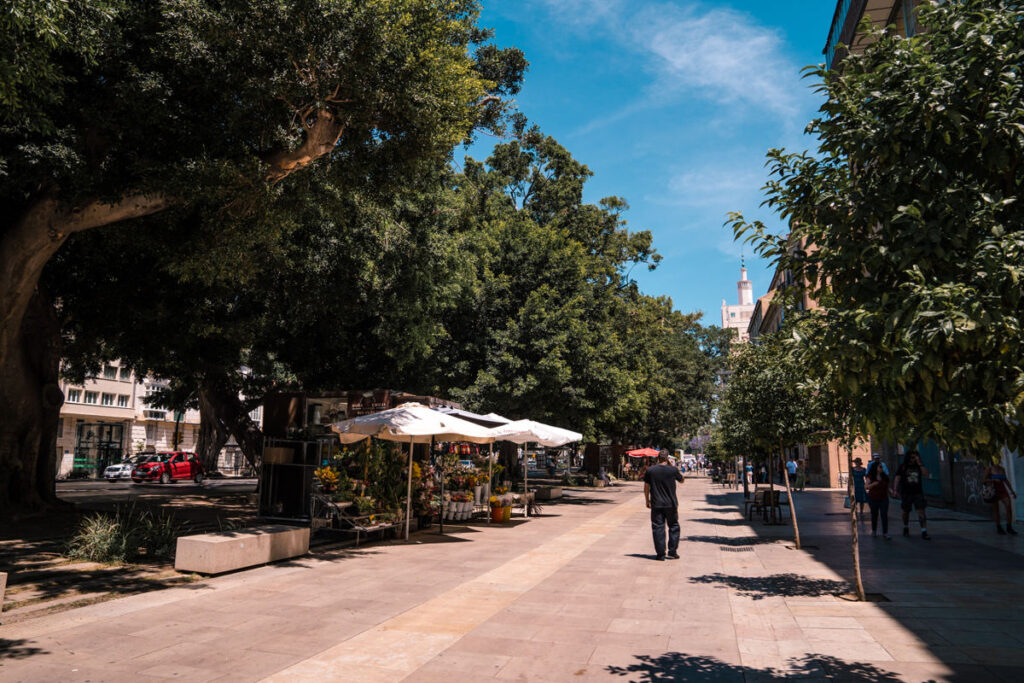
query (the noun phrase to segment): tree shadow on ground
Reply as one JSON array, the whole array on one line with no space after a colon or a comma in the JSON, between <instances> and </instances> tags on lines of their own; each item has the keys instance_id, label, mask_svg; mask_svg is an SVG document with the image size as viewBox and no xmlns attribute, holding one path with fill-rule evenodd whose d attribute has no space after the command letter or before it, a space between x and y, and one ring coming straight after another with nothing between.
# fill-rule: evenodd
<instances>
[{"instance_id":1,"label":"tree shadow on ground","mask_svg":"<svg viewBox=\"0 0 1024 683\"><path fill-rule=\"evenodd\" d=\"M49 652L33 645L28 645L29 641L23 639L13 640L0 638L0 662L7 660L28 658L29 657L42 654L47 654Z\"/></svg>"},{"instance_id":2,"label":"tree shadow on ground","mask_svg":"<svg viewBox=\"0 0 1024 683\"><path fill-rule=\"evenodd\" d=\"M695 518L684 521L693 522L722 526L743 526L748 527L752 525L747 519L699 518Z\"/></svg>"},{"instance_id":3,"label":"tree shadow on ground","mask_svg":"<svg viewBox=\"0 0 1024 683\"><path fill-rule=\"evenodd\" d=\"M622 502L613 499L589 497L585 496L565 495L563 497L547 501L544 501L544 506L555 506L568 504L573 505L615 504Z\"/></svg>"},{"instance_id":4,"label":"tree shadow on ground","mask_svg":"<svg viewBox=\"0 0 1024 683\"><path fill-rule=\"evenodd\" d=\"M609 666L605 669L612 675L626 677L631 681L647 682L660 681L739 681L776 680L782 678L808 678L879 683L898 682L903 680L900 676L868 663L856 662L847 662L831 656L810 654L802 657L789 659L786 666L781 668L769 667L760 668L727 663L713 657L689 655L673 651L660 656L644 655L635 656L637 663L626 666Z\"/></svg>"},{"instance_id":5,"label":"tree shadow on ground","mask_svg":"<svg viewBox=\"0 0 1024 683\"><path fill-rule=\"evenodd\" d=\"M43 602L72 595L79 595L83 598L100 594L126 595L175 587L199 588L193 585L194 577L182 574L173 574L171 566L159 567L144 565L113 565L108 567L84 568L69 565L67 569L58 568L47 571L16 572L8 577L8 601L4 606L9 609L19 606L16 594L11 588L25 588L31 592L31 602Z\"/></svg>"},{"instance_id":6,"label":"tree shadow on ground","mask_svg":"<svg viewBox=\"0 0 1024 683\"><path fill-rule=\"evenodd\" d=\"M741 493L739 490L727 493L719 494L707 494L704 501L711 505L724 506L730 506L735 507L737 501L732 498Z\"/></svg>"},{"instance_id":7,"label":"tree shadow on ground","mask_svg":"<svg viewBox=\"0 0 1024 683\"><path fill-rule=\"evenodd\" d=\"M736 590L742 595L758 600L768 597L815 597L827 595L841 595L851 592L851 587L847 582L828 579L817 579L789 573L758 577L741 576L717 573L689 578L692 583L721 584Z\"/></svg>"},{"instance_id":8,"label":"tree shadow on ground","mask_svg":"<svg viewBox=\"0 0 1024 683\"><path fill-rule=\"evenodd\" d=\"M751 537L747 536L741 537L733 537L711 536L692 535L681 538L682 541L709 543L722 546L743 547L757 545L777 543L785 539L774 537L763 537L759 536Z\"/></svg>"}]
</instances>

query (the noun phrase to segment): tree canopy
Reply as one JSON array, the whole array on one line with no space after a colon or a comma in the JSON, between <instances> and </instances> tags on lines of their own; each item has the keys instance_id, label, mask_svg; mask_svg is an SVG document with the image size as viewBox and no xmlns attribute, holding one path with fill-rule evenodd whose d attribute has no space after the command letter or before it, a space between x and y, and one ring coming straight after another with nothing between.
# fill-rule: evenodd
<instances>
[{"instance_id":1,"label":"tree canopy","mask_svg":"<svg viewBox=\"0 0 1024 683\"><path fill-rule=\"evenodd\" d=\"M49 293L37 288L44 267L72 234L147 217L178 240L203 247L172 264L175 277L205 283L244 281L261 252L272 251L296 224L292 217L313 183L341 194L359 191L384 195L434 167L480 127L501 130L509 95L515 94L527 64L519 50L492 45L490 32L479 26L476 0L272 0L213 2L207 0L18 2L3 17L5 50L0 55L0 207L0 412L15 416L0 429L0 488L10 500L33 504L52 496L53 436L61 398L57 380L59 326Z\"/></svg>"},{"instance_id":2,"label":"tree canopy","mask_svg":"<svg viewBox=\"0 0 1024 683\"><path fill-rule=\"evenodd\" d=\"M807 286L824 307L808 314L823 321L804 341L838 376L860 422L860 431L885 438L928 437L986 458L999 457L999 447L1020 448L1024 434L1024 370L1022 336L1024 257L1024 163L1024 82L1019 69L1024 51L1024 11L1016 1L965 0L919 7L919 23L928 29L911 39L876 31L863 53L847 56L835 70L811 69L827 99L808 131L820 140L816 153L771 152L768 201L790 225L789 235L772 235L762 224L735 217L734 230Z\"/></svg>"}]
</instances>

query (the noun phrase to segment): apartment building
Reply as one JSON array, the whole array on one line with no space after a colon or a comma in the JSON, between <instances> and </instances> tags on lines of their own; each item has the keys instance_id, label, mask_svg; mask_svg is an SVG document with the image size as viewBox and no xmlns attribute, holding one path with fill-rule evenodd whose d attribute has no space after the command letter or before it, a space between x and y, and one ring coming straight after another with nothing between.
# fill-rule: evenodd
<instances>
[{"instance_id":1,"label":"apartment building","mask_svg":"<svg viewBox=\"0 0 1024 683\"><path fill-rule=\"evenodd\" d=\"M147 450L174 449L176 429L179 449L194 450L198 443L199 413L195 409L179 414L150 406L145 400L161 388L167 386L166 382L149 377L139 380L129 368L121 366L118 360L105 364L101 371L81 384L62 382L65 400L60 413L56 446L58 461L58 476L65 477L77 470L76 475L97 477L108 464L119 462L126 454Z\"/></svg>"},{"instance_id":2,"label":"apartment building","mask_svg":"<svg viewBox=\"0 0 1024 683\"><path fill-rule=\"evenodd\" d=\"M864 34L858 30L861 21L866 17L875 28L890 26L904 36L913 36L920 30L913 9L921 4L921 0L838 0L823 52L829 69L836 65L847 52L859 53L870 43ZM848 47L840 49L839 44Z\"/></svg>"}]
</instances>

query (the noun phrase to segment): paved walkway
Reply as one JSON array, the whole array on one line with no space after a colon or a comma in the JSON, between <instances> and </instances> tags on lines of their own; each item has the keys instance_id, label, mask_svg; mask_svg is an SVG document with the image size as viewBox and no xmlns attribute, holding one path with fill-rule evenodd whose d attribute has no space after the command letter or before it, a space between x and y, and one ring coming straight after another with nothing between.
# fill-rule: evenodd
<instances>
[{"instance_id":1,"label":"paved walkway","mask_svg":"<svg viewBox=\"0 0 1024 683\"><path fill-rule=\"evenodd\" d=\"M856 603L843 598L850 559L840 494L827 492L797 494L806 551L791 550L790 528L748 524L736 507L741 495L693 478L681 486L682 561L653 562L646 514L638 484L574 494L564 502L547 506L540 517L510 525L464 527L447 537L422 533L418 543L383 545L325 554L0 627L0 681L272 680L415 681L764 680L787 676L826 680L1024 680L1024 615L1016 607L1024 596L1023 541L993 535L990 524L936 510L931 543L917 539L863 540L867 590L884 594L888 602Z\"/></svg>"}]
</instances>

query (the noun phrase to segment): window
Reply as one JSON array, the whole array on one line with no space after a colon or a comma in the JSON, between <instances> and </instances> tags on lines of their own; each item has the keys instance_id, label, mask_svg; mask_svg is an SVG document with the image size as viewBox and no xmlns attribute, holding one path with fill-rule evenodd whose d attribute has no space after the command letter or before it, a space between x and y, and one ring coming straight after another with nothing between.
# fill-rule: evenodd
<instances>
[{"instance_id":1,"label":"window","mask_svg":"<svg viewBox=\"0 0 1024 683\"><path fill-rule=\"evenodd\" d=\"M101 396L101 405L106 406L114 406L114 395L109 393L104 392Z\"/></svg>"},{"instance_id":2,"label":"window","mask_svg":"<svg viewBox=\"0 0 1024 683\"><path fill-rule=\"evenodd\" d=\"M118 407L128 407L128 401L129 397L126 395L118 395L117 399L117 403Z\"/></svg>"},{"instance_id":3,"label":"window","mask_svg":"<svg viewBox=\"0 0 1024 683\"><path fill-rule=\"evenodd\" d=\"M146 439L147 443L155 443L157 435L157 429L158 425L155 423L148 423L145 425L146 431Z\"/></svg>"},{"instance_id":4,"label":"window","mask_svg":"<svg viewBox=\"0 0 1024 683\"><path fill-rule=\"evenodd\" d=\"M126 367L120 367L120 381L130 381L131 377L131 370Z\"/></svg>"},{"instance_id":5,"label":"window","mask_svg":"<svg viewBox=\"0 0 1024 683\"><path fill-rule=\"evenodd\" d=\"M59 438L63 435L64 427L64 418L59 418L58 421L57 434Z\"/></svg>"},{"instance_id":6,"label":"window","mask_svg":"<svg viewBox=\"0 0 1024 683\"><path fill-rule=\"evenodd\" d=\"M84 403L89 404L96 404L98 397L98 392L92 391L84 391Z\"/></svg>"},{"instance_id":7,"label":"window","mask_svg":"<svg viewBox=\"0 0 1024 683\"><path fill-rule=\"evenodd\" d=\"M730 318L735 318L736 316L735 312L730 312Z\"/></svg>"},{"instance_id":8,"label":"window","mask_svg":"<svg viewBox=\"0 0 1024 683\"><path fill-rule=\"evenodd\" d=\"M82 391L79 389L67 389L67 402L72 403L78 403L81 401L81 397Z\"/></svg>"},{"instance_id":9,"label":"window","mask_svg":"<svg viewBox=\"0 0 1024 683\"><path fill-rule=\"evenodd\" d=\"M104 379L117 379L118 370L115 366L111 365L106 365L103 371L103 375Z\"/></svg>"}]
</instances>

